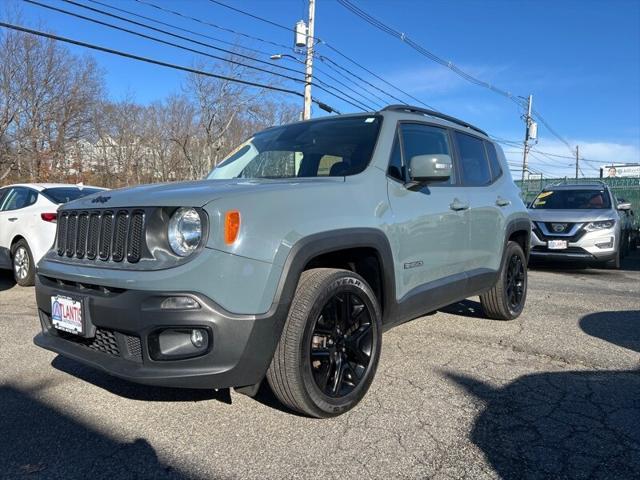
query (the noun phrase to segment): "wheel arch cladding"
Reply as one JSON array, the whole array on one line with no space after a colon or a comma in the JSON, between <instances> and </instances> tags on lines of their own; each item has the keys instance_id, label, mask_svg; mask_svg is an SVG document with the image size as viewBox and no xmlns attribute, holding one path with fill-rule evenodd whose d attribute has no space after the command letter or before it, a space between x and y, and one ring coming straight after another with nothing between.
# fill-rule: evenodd
<instances>
[{"instance_id":1,"label":"wheel arch cladding","mask_svg":"<svg viewBox=\"0 0 640 480\"><path fill-rule=\"evenodd\" d=\"M395 282L393 260L390 244L384 233L376 228L350 228L313 234L298 241L292 248L288 256L283 269L281 285L279 289L279 303L290 304L302 272L309 269L318 267L339 268L354 271L362 276L370 285L377 297L383 312L395 301Z\"/></svg>"},{"instance_id":2,"label":"wheel arch cladding","mask_svg":"<svg viewBox=\"0 0 640 480\"><path fill-rule=\"evenodd\" d=\"M506 249L506 246L509 241L514 241L521 246L528 262L529 254L531 227L531 221L527 218L518 218L510 221L507 225L503 253Z\"/></svg>"}]
</instances>

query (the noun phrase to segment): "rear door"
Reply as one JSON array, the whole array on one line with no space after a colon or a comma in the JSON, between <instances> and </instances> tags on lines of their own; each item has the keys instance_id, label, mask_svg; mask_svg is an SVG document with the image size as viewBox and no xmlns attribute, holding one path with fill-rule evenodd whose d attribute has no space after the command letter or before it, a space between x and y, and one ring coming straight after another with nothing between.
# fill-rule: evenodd
<instances>
[{"instance_id":1,"label":"rear door","mask_svg":"<svg viewBox=\"0 0 640 480\"><path fill-rule=\"evenodd\" d=\"M34 205L38 196L38 192L26 187L12 187L5 196L0 207L0 247L2 250L0 261L4 266L10 265L10 258L9 251L13 238L19 233L23 235L32 230L35 223L30 207Z\"/></svg>"},{"instance_id":2,"label":"rear door","mask_svg":"<svg viewBox=\"0 0 640 480\"><path fill-rule=\"evenodd\" d=\"M464 190L458 183L454 169L454 175L449 181L429 184L418 190L409 190L405 185L408 179L408 166L412 157L418 155L440 154L449 155L455 162L449 129L418 123L400 122L387 174L389 201L393 212L394 224L389 226L389 235L396 260L397 290L398 299L425 284L442 280L446 282L463 279L468 248L469 228L467 215L468 201Z\"/></svg>"},{"instance_id":3,"label":"rear door","mask_svg":"<svg viewBox=\"0 0 640 480\"><path fill-rule=\"evenodd\" d=\"M501 188L504 178L494 145L478 137L455 130L455 136L461 172L460 177L469 199L470 207L468 214L469 220L469 254L467 270L471 276L487 269L495 271L499 269L504 245L505 217L504 212L511 203L501 196Z\"/></svg>"}]
</instances>

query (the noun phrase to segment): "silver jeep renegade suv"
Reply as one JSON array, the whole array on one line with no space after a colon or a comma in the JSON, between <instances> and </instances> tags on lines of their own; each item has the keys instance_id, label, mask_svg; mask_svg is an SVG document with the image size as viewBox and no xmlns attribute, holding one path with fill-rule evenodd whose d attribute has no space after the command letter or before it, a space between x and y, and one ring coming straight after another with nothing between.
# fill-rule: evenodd
<instances>
[{"instance_id":1,"label":"silver jeep renegade suv","mask_svg":"<svg viewBox=\"0 0 640 480\"><path fill-rule=\"evenodd\" d=\"M143 384L197 388L234 388L252 396L265 379L277 397L290 408L318 418L337 415L356 405L368 390L378 365L384 329L477 294L488 317L505 320L516 318L525 305L530 221L500 149L482 130L447 115L399 104L374 113L331 117L272 128L254 135L237 148L202 181L143 186L101 193L67 204L59 209L56 243L38 265L36 293L42 332L34 338L37 345L125 379Z\"/></svg>"},{"instance_id":2,"label":"silver jeep renegade suv","mask_svg":"<svg viewBox=\"0 0 640 480\"><path fill-rule=\"evenodd\" d=\"M630 204L617 202L606 184L605 183L561 184L547 187L541 191L530 205L530 213L532 220L531 253L532 260L566 260L593 263L619 269L623 249L622 218L619 211L630 209Z\"/></svg>"}]
</instances>

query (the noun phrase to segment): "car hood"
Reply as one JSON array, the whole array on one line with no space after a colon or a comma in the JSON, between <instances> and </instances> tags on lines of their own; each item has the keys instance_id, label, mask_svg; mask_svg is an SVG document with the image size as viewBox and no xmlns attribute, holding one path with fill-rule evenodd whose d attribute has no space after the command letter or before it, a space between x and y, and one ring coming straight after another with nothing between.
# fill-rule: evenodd
<instances>
[{"instance_id":1,"label":"car hood","mask_svg":"<svg viewBox=\"0 0 640 480\"><path fill-rule=\"evenodd\" d=\"M532 221L553 222L576 223L613 219L617 218L616 213L612 210L595 209L563 210L528 209Z\"/></svg>"},{"instance_id":2,"label":"car hood","mask_svg":"<svg viewBox=\"0 0 640 480\"><path fill-rule=\"evenodd\" d=\"M312 187L318 184L329 182L344 182L344 177L325 177L323 178L278 179L243 179L221 180L206 180L143 185L113 190L99 192L65 204L63 209L118 208L122 207L175 206L184 206L201 207L218 198L228 195L236 195L249 192L283 189Z\"/></svg>"}]
</instances>

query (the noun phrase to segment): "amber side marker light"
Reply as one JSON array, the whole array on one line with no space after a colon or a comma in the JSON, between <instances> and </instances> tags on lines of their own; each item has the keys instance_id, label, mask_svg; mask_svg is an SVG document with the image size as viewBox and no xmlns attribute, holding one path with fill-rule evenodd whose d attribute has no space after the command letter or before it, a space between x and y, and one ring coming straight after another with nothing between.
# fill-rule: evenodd
<instances>
[{"instance_id":1,"label":"amber side marker light","mask_svg":"<svg viewBox=\"0 0 640 480\"><path fill-rule=\"evenodd\" d=\"M224 229L225 243L229 245L234 243L238 236L241 222L240 215L239 211L228 211L225 215L225 227Z\"/></svg>"}]
</instances>

